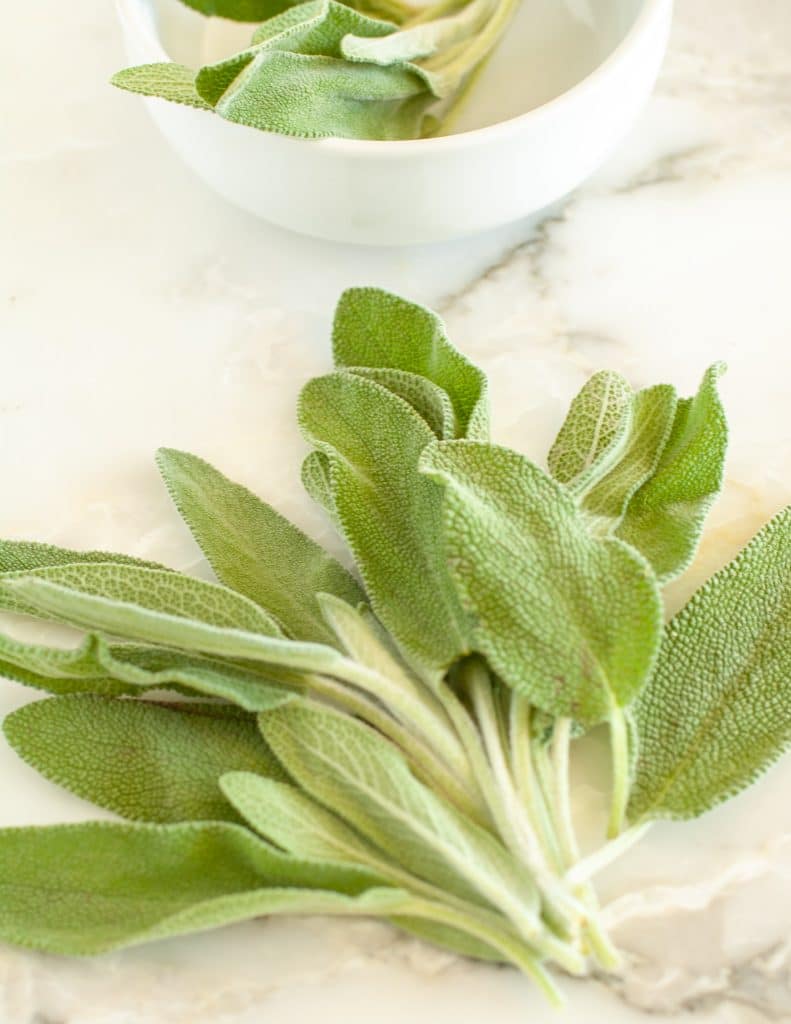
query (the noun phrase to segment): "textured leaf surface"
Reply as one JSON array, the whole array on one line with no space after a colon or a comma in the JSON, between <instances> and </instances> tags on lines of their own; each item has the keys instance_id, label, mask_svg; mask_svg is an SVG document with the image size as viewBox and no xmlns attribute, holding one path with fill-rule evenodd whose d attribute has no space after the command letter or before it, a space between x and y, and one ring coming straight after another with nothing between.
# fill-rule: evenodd
<instances>
[{"instance_id":1,"label":"textured leaf surface","mask_svg":"<svg viewBox=\"0 0 791 1024\"><path fill-rule=\"evenodd\" d=\"M302 859L351 863L368 866L382 859L382 855L341 819L294 786L277 780L246 772L232 772L221 779L222 790L244 819L259 833L286 851Z\"/></svg>"},{"instance_id":2,"label":"textured leaf surface","mask_svg":"<svg viewBox=\"0 0 791 1024\"><path fill-rule=\"evenodd\" d=\"M258 671L191 653L138 645L109 645L102 643L97 653L100 665L115 679L136 689L180 687L208 697L220 698L229 701L250 712L261 712L291 699L290 687L299 689L301 682L300 677L281 670L262 669Z\"/></svg>"},{"instance_id":3,"label":"textured leaf surface","mask_svg":"<svg viewBox=\"0 0 791 1024\"><path fill-rule=\"evenodd\" d=\"M445 486L445 537L448 562L472 621L474 645L487 659L501 678L547 712L589 724L606 719L614 706L626 706L639 691L653 665L661 629L661 608L656 586L642 560L619 541L592 538L572 497L557 483L515 451L475 442L436 442L424 455L422 467Z\"/></svg>"},{"instance_id":4,"label":"textured leaf surface","mask_svg":"<svg viewBox=\"0 0 791 1024\"><path fill-rule=\"evenodd\" d=\"M447 394L455 411L458 435L483 440L489 437L488 389L485 375L455 348L449 340L444 323L436 314L421 306L377 288L353 288L343 292L336 309L333 331L333 351L337 367L370 367L395 369L422 376Z\"/></svg>"},{"instance_id":5,"label":"textured leaf surface","mask_svg":"<svg viewBox=\"0 0 791 1024\"><path fill-rule=\"evenodd\" d=\"M324 620L316 600L316 592L330 593L352 604L364 601L364 594L354 579L333 557L277 512L243 487L232 482L204 461L192 455L170 449L160 449L158 463L173 500L221 582L259 604L281 624L289 635L297 639L333 643L336 639Z\"/></svg>"},{"instance_id":6,"label":"textured leaf surface","mask_svg":"<svg viewBox=\"0 0 791 1024\"><path fill-rule=\"evenodd\" d=\"M198 92L223 118L261 129L299 137L410 138L418 136L425 106L432 99L422 78L403 63L386 66L346 62L341 50L341 40L350 33L366 37L386 35L396 30L393 24L368 17L335 0L309 0L266 22L249 49L222 62L202 68L195 79Z\"/></svg>"},{"instance_id":7,"label":"textured leaf surface","mask_svg":"<svg viewBox=\"0 0 791 1024\"><path fill-rule=\"evenodd\" d=\"M70 955L86 955L210 928L273 913L361 914L397 912L404 900L392 890L373 890L356 898L338 894L359 892L368 882L354 869L304 863L279 853L245 829L232 824L142 825L91 824L0 830L0 938L30 948ZM321 888L335 888L337 892L310 891Z\"/></svg>"},{"instance_id":8,"label":"textured leaf surface","mask_svg":"<svg viewBox=\"0 0 791 1024\"><path fill-rule=\"evenodd\" d=\"M195 71L185 66L175 63L155 63L136 66L121 70L112 76L111 83L122 89L147 96L160 98L205 110L212 110L211 106L202 99L195 87Z\"/></svg>"},{"instance_id":9,"label":"textured leaf surface","mask_svg":"<svg viewBox=\"0 0 791 1024\"><path fill-rule=\"evenodd\" d=\"M211 608L199 601L192 604L192 610L204 615L203 620L186 617L187 601L176 615L157 610L162 604L162 594L146 593L144 587L135 595L152 606L103 596L109 592L106 574L92 571L88 582L83 572L65 584L61 570L43 570L39 573L0 581L0 587L9 588L39 609L62 621L115 636L233 659L245 659L267 663L267 675L274 665L288 669L285 680L293 678L291 670L332 674L353 670L353 664L335 649L324 645L295 641L236 628L215 625L206 620L214 614L220 622L223 617L218 607ZM260 616L265 615L257 606L238 595L233 595L234 600L243 601ZM83 588L96 582L95 576L99 578L102 593L93 593ZM57 572L58 583L50 577ZM213 585L200 583L201 588ZM281 679L279 668L275 677Z\"/></svg>"},{"instance_id":10,"label":"textured leaf surface","mask_svg":"<svg viewBox=\"0 0 791 1024\"><path fill-rule=\"evenodd\" d=\"M679 401L669 439L653 474L634 495L616 535L644 553L662 582L667 582L681 573L690 563L696 551L706 516L722 485L727 442L727 423L717 389L717 380L724 370L723 364L716 364L707 371L695 398Z\"/></svg>"},{"instance_id":11,"label":"textured leaf surface","mask_svg":"<svg viewBox=\"0 0 791 1024\"><path fill-rule=\"evenodd\" d=\"M446 392L423 376L392 368L350 367L351 372L372 380L406 401L424 420L437 437L441 439L450 439L456 436L456 422L453 407Z\"/></svg>"},{"instance_id":12,"label":"textured leaf surface","mask_svg":"<svg viewBox=\"0 0 791 1024\"><path fill-rule=\"evenodd\" d=\"M634 494L654 473L664 450L673 424L677 402L675 389L666 385L659 385L634 394L629 427L620 445L616 460L606 473L590 483L582 498L582 506L591 518L596 531L601 534L612 533L620 524Z\"/></svg>"},{"instance_id":13,"label":"textured leaf surface","mask_svg":"<svg viewBox=\"0 0 791 1024\"><path fill-rule=\"evenodd\" d=\"M296 702L260 716L259 720L264 736L288 772L310 795L336 813L413 874L473 902L491 904L532 917L536 907L534 887L508 852L489 834L467 820L414 778L397 748L364 724L305 703Z\"/></svg>"},{"instance_id":14,"label":"textured leaf surface","mask_svg":"<svg viewBox=\"0 0 791 1024\"><path fill-rule=\"evenodd\" d=\"M600 371L590 378L573 401L563 425L548 456L549 468L555 479L577 491L585 488L588 484L608 471L622 447L631 422L633 390L620 374L609 371Z\"/></svg>"},{"instance_id":15,"label":"textured leaf surface","mask_svg":"<svg viewBox=\"0 0 791 1024\"><path fill-rule=\"evenodd\" d=\"M139 701L89 695L50 698L24 706L6 717L3 728L6 738L19 755L44 776L81 797L129 819L164 823L197 820L239 820L219 789L219 777L229 771L251 771L284 779L284 773L261 737L254 720L232 708L187 702L165 706Z\"/></svg>"},{"instance_id":16,"label":"textured leaf surface","mask_svg":"<svg viewBox=\"0 0 791 1024\"><path fill-rule=\"evenodd\" d=\"M772 520L731 564L715 575L668 624L654 676L634 707L640 746L629 811L633 821L645 817L692 818L745 788L790 745L791 735L791 509L787 509Z\"/></svg>"},{"instance_id":17,"label":"textured leaf surface","mask_svg":"<svg viewBox=\"0 0 791 1024\"><path fill-rule=\"evenodd\" d=\"M5 540L0 540L0 574L10 573L58 566L91 563L112 563L130 565L165 571L172 571L159 564L141 560L128 555L98 551L80 551L37 542ZM10 593L0 589L0 609L31 614L36 612Z\"/></svg>"},{"instance_id":18,"label":"textured leaf surface","mask_svg":"<svg viewBox=\"0 0 791 1024\"><path fill-rule=\"evenodd\" d=\"M301 393L299 419L306 437L330 458L334 511L357 563L376 614L406 652L430 668L446 668L466 647L466 624L440 548L441 489L416 469L424 447L434 439L432 431L407 403L374 382L349 373L341 372L311 381Z\"/></svg>"},{"instance_id":19,"label":"textured leaf surface","mask_svg":"<svg viewBox=\"0 0 791 1024\"><path fill-rule=\"evenodd\" d=\"M121 563L86 563L57 565L34 570L3 573L0 577L0 592L4 592L4 584L9 583L11 595L21 594L23 588L14 584L37 582L110 602L122 602L168 616L190 620L221 628L245 630L271 636L281 635L280 627L266 612L253 602L225 587L203 581L180 573Z\"/></svg>"},{"instance_id":20,"label":"textured leaf surface","mask_svg":"<svg viewBox=\"0 0 791 1024\"><path fill-rule=\"evenodd\" d=\"M84 693L118 694L132 692L136 689L114 679L98 658L99 639L93 636L86 637L82 644L75 648L63 648L25 643L0 634L0 674L23 684L55 694Z\"/></svg>"}]
</instances>

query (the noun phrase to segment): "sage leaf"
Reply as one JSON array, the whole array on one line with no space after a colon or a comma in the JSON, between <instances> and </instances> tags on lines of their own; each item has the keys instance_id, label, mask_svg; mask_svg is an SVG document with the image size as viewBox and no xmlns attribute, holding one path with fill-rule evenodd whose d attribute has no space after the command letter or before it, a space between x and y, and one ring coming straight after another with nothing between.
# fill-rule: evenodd
<instances>
[{"instance_id":1,"label":"sage leaf","mask_svg":"<svg viewBox=\"0 0 791 1024\"><path fill-rule=\"evenodd\" d=\"M200 97L195 86L195 71L180 64L167 62L141 65L124 69L114 74L111 79L111 84L124 90L150 97L162 98L174 102L204 110L211 111L213 107Z\"/></svg>"},{"instance_id":2,"label":"sage leaf","mask_svg":"<svg viewBox=\"0 0 791 1024\"><path fill-rule=\"evenodd\" d=\"M410 404L415 411L420 415L439 439L450 439L456 436L456 424L454 411L447 393L432 382L417 374L392 368L350 367L348 371L372 380Z\"/></svg>"},{"instance_id":3,"label":"sage leaf","mask_svg":"<svg viewBox=\"0 0 791 1024\"><path fill-rule=\"evenodd\" d=\"M35 607L60 621L113 636L234 659L246 659L267 663L267 676L277 666L276 681L281 679L280 667L288 669L283 681L292 681L293 672L321 672L350 679L365 678L365 672L333 648L315 643L291 641L280 636L233 627L233 613L246 605L251 624L265 627L269 619L259 607L225 588L177 574L178 584L161 588L162 578L158 571L124 567L124 574L119 574L119 567L98 566L68 566L36 571L22 576L0 577L0 589L7 588ZM201 618L189 618L190 610Z\"/></svg>"},{"instance_id":4,"label":"sage leaf","mask_svg":"<svg viewBox=\"0 0 791 1024\"><path fill-rule=\"evenodd\" d=\"M405 900L393 890L364 892L368 880L352 869L301 862L279 853L244 828L230 823L198 823L167 825L98 823L0 830L0 939L30 948L65 955L89 955L177 935L209 929L267 914L361 914L398 912Z\"/></svg>"},{"instance_id":5,"label":"sage leaf","mask_svg":"<svg viewBox=\"0 0 791 1024\"><path fill-rule=\"evenodd\" d=\"M444 669L467 648L466 623L439 544L442 493L436 484L418 472L418 461L424 448L435 438L431 430L407 403L375 383L344 371L310 381L299 398L299 421L306 438L330 459L333 505L340 527L355 559L377 617L387 627L407 655L429 669Z\"/></svg>"},{"instance_id":6,"label":"sage leaf","mask_svg":"<svg viewBox=\"0 0 791 1024\"><path fill-rule=\"evenodd\" d=\"M728 434L724 410L717 389L717 382L725 367L719 362L707 370L695 398L679 400L670 436L654 473L639 489L629 503L616 535L636 548L647 558L662 583L672 580L690 564L696 552L705 519L722 485Z\"/></svg>"},{"instance_id":7,"label":"sage leaf","mask_svg":"<svg viewBox=\"0 0 791 1024\"><path fill-rule=\"evenodd\" d=\"M633 391L627 381L619 374L609 371L600 371L592 376L573 400L566 418L549 453L548 464L553 476L576 493L585 489L591 480L596 480L607 472L618 457L624 443L631 423Z\"/></svg>"},{"instance_id":8,"label":"sage leaf","mask_svg":"<svg viewBox=\"0 0 791 1024\"><path fill-rule=\"evenodd\" d=\"M326 511L333 521L338 520L335 514L330 475L329 459L322 451L311 451L302 462L301 479L306 491L315 502Z\"/></svg>"},{"instance_id":9,"label":"sage leaf","mask_svg":"<svg viewBox=\"0 0 791 1024\"><path fill-rule=\"evenodd\" d=\"M353 138L410 138L418 136L425 107L433 100L422 78L405 65L381 66L349 63L343 56L340 43L346 35L379 36L396 31L394 24L368 17L335 0L309 0L265 22L249 49L199 71L195 80L198 93L222 118L256 128L307 138L334 136Z\"/></svg>"},{"instance_id":10,"label":"sage leaf","mask_svg":"<svg viewBox=\"0 0 791 1024\"><path fill-rule=\"evenodd\" d=\"M637 694L652 670L661 631L661 604L655 582L643 560L619 540L593 538L574 501L564 488L516 452L475 441L435 442L423 454L421 469L442 484L445 490L444 531L447 561L471 620L473 644L505 682L545 712L589 725L608 719L614 708L626 707Z\"/></svg>"},{"instance_id":11,"label":"sage leaf","mask_svg":"<svg viewBox=\"0 0 791 1024\"><path fill-rule=\"evenodd\" d=\"M235 771L222 776L220 785L227 798L251 827L263 836L287 852L301 859L353 864L372 868L382 861L382 855L341 819L294 786L278 780L247 772ZM379 877L380 884L385 880Z\"/></svg>"},{"instance_id":12,"label":"sage leaf","mask_svg":"<svg viewBox=\"0 0 791 1024\"><path fill-rule=\"evenodd\" d=\"M633 397L631 422L617 459L608 472L591 484L581 498L582 507L590 518L593 529L600 535L613 533L621 523L634 494L654 473L667 443L674 420L677 403L675 389L664 384L638 391Z\"/></svg>"},{"instance_id":13,"label":"sage leaf","mask_svg":"<svg viewBox=\"0 0 791 1024\"><path fill-rule=\"evenodd\" d=\"M259 724L269 745L288 772L308 794L346 820L380 849L385 850L411 873L470 902L497 907L531 933L535 928L536 890L509 853L488 832L473 824L414 778L399 750L365 724L302 702L295 702L259 716Z\"/></svg>"},{"instance_id":14,"label":"sage leaf","mask_svg":"<svg viewBox=\"0 0 791 1024\"><path fill-rule=\"evenodd\" d=\"M300 530L245 488L232 482L197 456L169 449L160 449L157 461L171 496L220 581L263 607L285 630L288 635L300 640L335 643L334 635L325 622L316 600L317 591L329 593L355 605L365 599L362 590L346 569Z\"/></svg>"},{"instance_id":15,"label":"sage leaf","mask_svg":"<svg viewBox=\"0 0 791 1024\"><path fill-rule=\"evenodd\" d=\"M343 293L336 308L333 330L333 352L337 368L366 367L396 369L424 377L448 395L456 416L458 435L480 440L489 439L488 387L485 375L455 348L448 339L444 323L436 314L421 306L377 288L351 288Z\"/></svg>"},{"instance_id":16,"label":"sage leaf","mask_svg":"<svg viewBox=\"0 0 791 1024\"><path fill-rule=\"evenodd\" d=\"M171 571L166 567L157 563L141 560L128 555L98 551L82 551L62 548L49 544L27 541L0 540L0 574L11 573L64 565L94 563L111 563L137 566L165 571ZM0 609L25 614L35 614L35 610L21 602L9 592L0 590Z\"/></svg>"},{"instance_id":17,"label":"sage leaf","mask_svg":"<svg viewBox=\"0 0 791 1024\"><path fill-rule=\"evenodd\" d=\"M789 747L791 733L791 508L786 509L769 522L734 560L705 584L667 625L655 672L634 708L639 741L639 751L628 813L633 822L648 817L692 818L744 789Z\"/></svg>"},{"instance_id":18,"label":"sage leaf","mask_svg":"<svg viewBox=\"0 0 791 1024\"><path fill-rule=\"evenodd\" d=\"M289 686L298 691L301 685L300 675L264 668L257 671L224 661L218 661L195 654L158 647L148 647L134 644L108 645L102 641L97 650L97 657L102 668L123 685L127 685L127 691L153 689L176 689L226 700L249 712L261 712L292 699L293 693Z\"/></svg>"},{"instance_id":19,"label":"sage leaf","mask_svg":"<svg viewBox=\"0 0 791 1024\"><path fill-rule=\"evenodd\" d=\"M96 636L88 636L79 647L69 649L24 643L13 638L0 634L0 675L28 686L55 694L84 693L100 693L109 695L134 692L135 688L113 678L97 658L97 649L100 642Z\"/></svg>"},{"instance_id":20,"label":"sage leaf","mask_svg":"<svg viewBox=\"0 0 791 1024\"><path fill-rule=\"evenodd\" d=\"M219 777L230 771L253 771L283 779L284 773L261 737L254 720L230 707L188 702L166 705L91 695L56 697L28 704L6 717L3 728L6 738L19 755L45 777L81 797L128 819L163 823L199 820L240 820L219 789Z\"/></svg>"}]
</instances>

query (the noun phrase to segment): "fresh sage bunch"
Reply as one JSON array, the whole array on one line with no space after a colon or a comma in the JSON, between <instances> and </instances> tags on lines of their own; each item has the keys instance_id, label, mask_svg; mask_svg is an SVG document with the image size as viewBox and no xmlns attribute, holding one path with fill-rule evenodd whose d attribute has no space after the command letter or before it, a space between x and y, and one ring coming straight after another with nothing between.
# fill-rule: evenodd
<instances>
[{"instance_id":1,"label":"fresh sage bunch","mask_svg":"<svg viewBox=\"0 0 791 1024\"><path fill-rule=\"evenodd\" d=\"M64 550L36 542L0 542L0 603L4 610L66 623L85 632L75 648L47 647L0 636L0 674L52 694L7 716L4 735L21 757L52 781L126 820L0 831L0 938L60 954L90 954L269 914L375 915L459 954L516 965L556 1002L555 966L573 974L618 967L618 955L604 930L593 886L594 875L642 835L652 818L693 818L744 788L783 752L791 737L791 511L782 511L668 623L664 621L661 587L689 565L722 480L727 431L714 366L691 398L664 384L635 391L615 372L596 373L574 401L544 468L490 441L486 378L449 343L442 322L427 310L375 289L355 289L342 296L334 324L334 371L305 385L297 414L309 448L303 480L345 539L357 568L351 572L269 506L194 455L163 448L157 458L164 482L218 579L207 582L122 555ZM577 738L599 724L609 737L613 787L608 835L595 851L579 851L570 809L569 758Z\"/></svg>"},{"instance_id":2,"label":"fresh sage bunch","mask_svg":"<svg viewBox=\"0 0 791 1024\"><path fill-rule=\"evenodd\" d=\"M413 7L405 0L364 0L349 4L335 0L312 0L291 4L286 0L184 0L203 14L259 23L246 49L220 62L194 70L172 62L131 67L116 74L111 81L123 89L212 111L227 120L263 130L304 138L409 139L437 131L439 120L428 112L433 105L440 109L445 123L507 26L517 0L439 0L427 6Z\"/></svg>"}]
</instances>

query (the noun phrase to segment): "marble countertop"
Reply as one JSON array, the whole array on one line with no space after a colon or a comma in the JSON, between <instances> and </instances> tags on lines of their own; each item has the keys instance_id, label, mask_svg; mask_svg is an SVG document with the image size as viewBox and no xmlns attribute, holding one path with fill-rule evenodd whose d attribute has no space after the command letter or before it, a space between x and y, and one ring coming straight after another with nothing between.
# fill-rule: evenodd
<instances>
[{"instance_id":1,"label":"marble countertop","mask_svg":"<svg viewBox=\"0 0 791 1024\"><path fill-rule=\"evenodd\" d=\"M205 568L159 483L151 455L159 444L189 448L253 488L330 545L328 526L300 494L294 401L305 379L329 366L328 330L334 302L347 284L378 284L433 306L445 314L455 342L490 373L496 438L541 458L573 393L595 368L617 367L639 385L665 379L690 390L708 363L723 357L731 367L723 386L733 433L726 488L693 571L670 595L676 606L791 497L791 297L788 250L791 227L791 10L785 0L679 0L670 53L655 97L628 140L596 178L547 215L479 238L416 250L353 249L288 235L227 206L189 176L157 135L139 102L100 86L122 62L118 33L107 0L71 5L47 1L16 5L6 18L0 78L4 122L0 142L0 334L4 358L0 396L0 535L123 550L198 572ZM630 960L622 978L569 984L566 1018L555 1016L517 973L457 960L375 923L274 919L79 963L0 947L0 1023L9 1024L283 1024L320 1018L327 1024L434 1024L565 1020L615 1024L673 1020L733 1024L791 1020L791 756L747 793L697 823L658 826L603 882L608 917ZM0 747L0 825L95 817L91 807L39 779L4 746ZM9 682L0 691L3 714L32 696ZM580 778L575 797L581 805L597 796Z\"/></svg>"}]
</instances>

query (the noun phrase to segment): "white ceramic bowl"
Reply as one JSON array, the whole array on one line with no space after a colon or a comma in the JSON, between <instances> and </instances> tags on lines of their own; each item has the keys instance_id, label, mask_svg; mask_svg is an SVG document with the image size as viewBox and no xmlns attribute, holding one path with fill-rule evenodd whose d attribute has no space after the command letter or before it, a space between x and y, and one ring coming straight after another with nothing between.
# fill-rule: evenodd
<instances>
[{"instance_id":1,"label":"white ceramic bowl","mask_svg":"<svg viewBox=\"0 0 791 1024\"><path fill-rule=\"evenodd\" d=\"M576 187L604 161L627 131L651 92L666 48L673 0L524 0L518 19L479 84L462 126L473 128L450 136L415 141L303 140L285 137L226 122L215 115L155 99L146 101L157 125L179 155L207 183L229 201L276 224L303 233L337 241L385 245L438 241L493 228L544 208ZM130 65L175 59L195 67L241 46L251 27L201 18L175 0L116 0Z\"/></svg>"}]
</instances>

